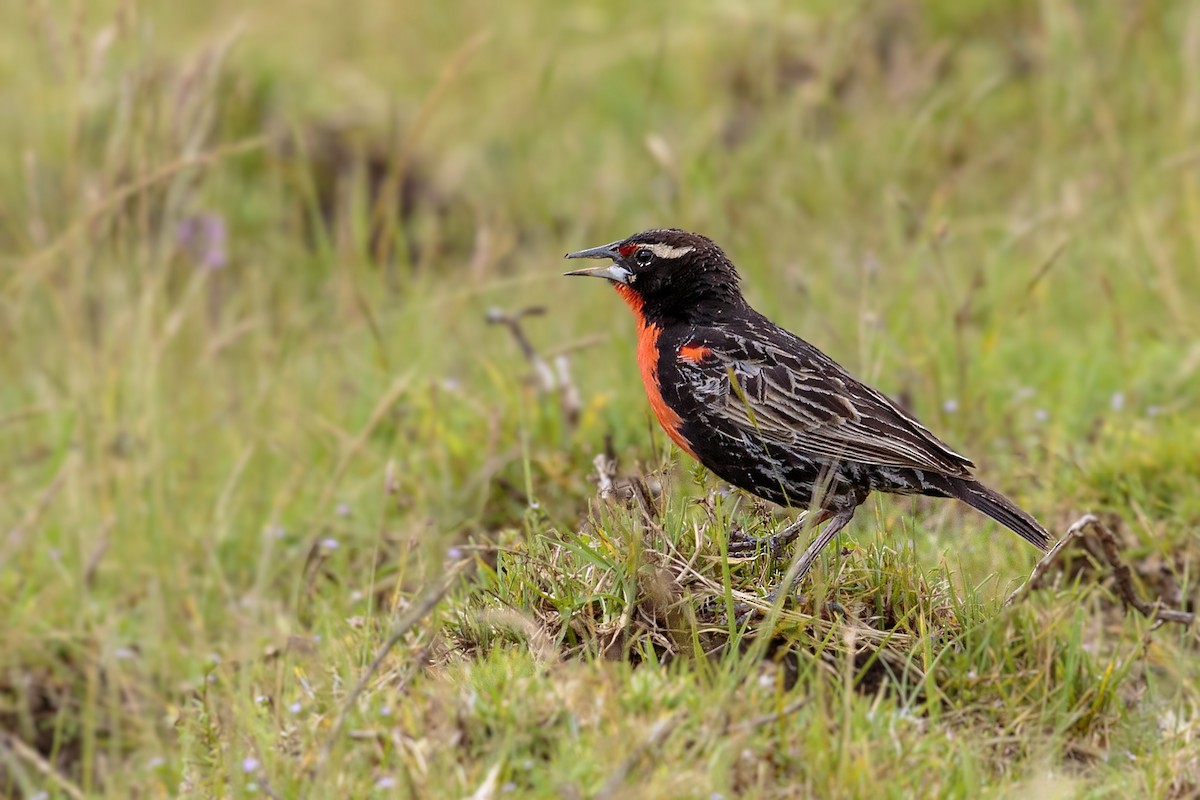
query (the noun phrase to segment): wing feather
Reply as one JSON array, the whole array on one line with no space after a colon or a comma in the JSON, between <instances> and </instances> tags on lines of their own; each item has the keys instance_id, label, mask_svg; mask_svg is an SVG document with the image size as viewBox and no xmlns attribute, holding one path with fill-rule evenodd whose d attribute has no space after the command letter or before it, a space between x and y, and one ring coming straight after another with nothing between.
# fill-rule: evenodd
<instances>
[{"instance_id":1,"label":"wing feather","mask_svg":"<svg viewBox=\"0 0 1200 800\"><path fill-rule=\"evenodd\" d=\"M695 398L703 407L714 408L729 421L766 444L824 458L926 470L952 475L969 475L974 464L951 449L882 394L861 383L810 344L773 325L750 327L747 335L724 328L698 328L693 332L692 343L708 348L709 356L698 362L679 363L684 382L693 389Z\"/></svg>"}]
</instances>

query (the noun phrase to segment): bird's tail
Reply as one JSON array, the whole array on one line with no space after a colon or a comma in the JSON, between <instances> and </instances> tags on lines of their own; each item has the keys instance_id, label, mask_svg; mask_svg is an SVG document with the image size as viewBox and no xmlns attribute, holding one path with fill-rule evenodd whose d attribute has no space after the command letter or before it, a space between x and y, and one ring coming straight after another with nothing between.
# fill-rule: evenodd
<instances>
[{"instance_id":1,"label":"bird's tail","mask_svg":"<svg viewBox=\"0 0 1200 800\"><path fill-rule=\"evenodd\" d=\"M975 480L946 476L950 494L1007 527L1035 546L1044 551L1048 549L1050 544L1050 535L1033 517L1003 495Z\"/></svg>"}]
</instances>

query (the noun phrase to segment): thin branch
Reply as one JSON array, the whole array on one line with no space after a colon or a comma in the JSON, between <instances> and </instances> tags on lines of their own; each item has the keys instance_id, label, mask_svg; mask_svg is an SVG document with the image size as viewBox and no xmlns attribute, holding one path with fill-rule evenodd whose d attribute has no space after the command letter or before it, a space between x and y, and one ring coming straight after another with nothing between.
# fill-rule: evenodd
<instances>
[{"instance_id":1,"label":"thin branch","mask_svg":"<svg viewBox=\"0 0 1200 800\"><path fill-rule=\"evenodd\" d=\"M534 347L525 333L522 324L522 318L546 314L546 308L534 305L511 313L495 307L488 311L486 319L489 324L502 325L509 330L522 353L533 367L538 389L545 394L557 394L561 410L569 427L576 427L582 410L580 394L570 372L570 361L567 353L561 352L553 358L553 366Z\"/></svg>"},{"instance_id":2,"label":"thin branch","mask_svg":"<svg viewBox=\"0 0 1200 800\"><path fill-rule=\"evenodd\" d=\"M1154 603L1148 602L1139 597L1134 586L1132 571L1120 556L1120 544L1115 534L1096 515L1086 514L1073 524L1062 539L1036 565L1028 581L1011 594L1004 605L1011 605L1023 599L1031 590L1039 588L1046 573L1059 554L1072 540L1084 538L1090 530L1100 545L1105 559L1112 568L1116 593L1127 608L1132 607L1146 617L1161 623L1168 622L1189 625L1196 619L1193 613L1163 607L1161 600Z\"/></svg>"},{"instance_id":3,"label":"thin branch","mask_svg":"<svg viewBox=\"0 0 1200 800\"><path fill-rule=\"evenodd\" d=\"M1056 561L1059 554L1065 548L1075 539L1081 536L1085 529L1099 520L1092 514L1086 514L1069 527L1065 534L1036 564L1028 580L1015 590L1007 599L1004 605L1009 606L1024 599L1030 591L1040 588L1045 575Z\"/></svg>"},{"instance_id":4,"label":"thin branch","mask_svg":"<svg viewBox=\"0 0 1200 800\"><path fill-rule=\"evenodd\" d=\"M1121 560L1118 541L1112 531L1097 519L1093 525L1097 533L1106 558L1112 566L1117 592L1125 604L1136 609L1144 616L1163 622L1172 622L1189 626L1194 620L1194 614L1187 612L1162 607L1161 601L1150 603L1137 596L1133 583L1131 569Z\"/></svg>"},{"instance_id":5,"label":"thin branch","mask_svg":"<svg viewBox=\"0 0 1200 800\"><path fill-rule=\"evenodd\" d=\"M597 489L599 497L603 500L611 499L615 494L615 483L617 472L617 465L616 460L601 452L594 457L593 462L597 477Z\"/></svg>"}]
</instances>

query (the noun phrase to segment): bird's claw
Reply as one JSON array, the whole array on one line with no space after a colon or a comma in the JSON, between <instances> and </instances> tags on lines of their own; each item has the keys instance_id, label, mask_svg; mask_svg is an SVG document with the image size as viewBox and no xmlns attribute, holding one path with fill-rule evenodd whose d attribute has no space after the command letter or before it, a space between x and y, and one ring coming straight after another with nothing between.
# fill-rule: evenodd
<instances>
[{"instance_id":1,"label":"bird's claw","mask_svg":"<svg viewBox=\"0 0 1200 800\"><path fill-rule=\"evenodd\" d=\"M746 603L738 602L733 608L735 627L740 628L744 627L759 611L756 607Z\"/></svg>"},{"instance_id":2,"label":"bird's claw","mask_svg":"<svg viewBox=\"0 0 1200 800\"><path fill-rule=\"evenodd\" d=\"M778 535L773 535L761 537L754 536L739 528L730 532L727 541L727 551L729 556L742 557L756 556L766 551L776 557L787 545L788 541L782 541Z\"/></svg>"}]
</instances>

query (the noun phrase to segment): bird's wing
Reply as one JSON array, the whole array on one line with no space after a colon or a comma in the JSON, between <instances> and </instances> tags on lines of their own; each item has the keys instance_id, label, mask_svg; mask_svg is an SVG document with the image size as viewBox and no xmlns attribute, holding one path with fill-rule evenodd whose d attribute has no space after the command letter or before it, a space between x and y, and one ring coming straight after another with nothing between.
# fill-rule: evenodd
<instances>
[{"instance_id":1,"label":"bird's wing","mask_svg":"<svg viewBox=\"0 0 1200 800\"><path fill-rule=\"evenodd\" d=\"M813 346L764 319L731 331L730 327L697 327L684 345L678 362L684 391L692 394L699 406L717 414L765 443L820 457L967 476L975 465L954 451L880 393L858 381Z\"/></svg>"}]
</instances>

